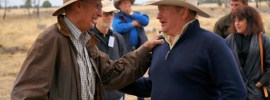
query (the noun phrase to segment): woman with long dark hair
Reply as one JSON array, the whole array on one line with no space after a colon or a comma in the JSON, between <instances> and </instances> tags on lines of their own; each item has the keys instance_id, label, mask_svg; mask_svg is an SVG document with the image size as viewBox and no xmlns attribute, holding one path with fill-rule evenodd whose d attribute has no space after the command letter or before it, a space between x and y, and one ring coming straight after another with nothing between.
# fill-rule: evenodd
<instances>
[{"instance_id":1,"label":"woman with long dark hair","mask_svg":"<svg viewBox=\"0 0 270 100\"><path fill-rule=\"evenodd\" d=\"M264 32L264 28L260 14L253 8L249 6L246 6L242 8L237 10L237 11L232 13L233 21L232 26L231 24L230 30L233 34L229 35L226 39L234 54L244 81L246 86L247 92L247 99L245 100L265 100L263 89L262 87L265 86L269 85L270 75L270 71L268 70L270 66L270 40ZM259 38L258 40L259 32L262 36L262 40L264 57L263 62L264 60L264 74L261 74L260 65L260 51Z\"/></svg>"}]
</instances>

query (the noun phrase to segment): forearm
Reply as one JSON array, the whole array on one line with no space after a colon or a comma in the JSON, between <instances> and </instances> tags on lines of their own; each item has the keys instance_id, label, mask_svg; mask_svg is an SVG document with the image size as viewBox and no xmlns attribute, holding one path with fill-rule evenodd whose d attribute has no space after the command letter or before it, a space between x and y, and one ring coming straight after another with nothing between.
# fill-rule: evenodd
<instances>
[{"instance_id":1,"label":"forearm","mask_svg":"<svg viewBox=\"0 0 270 100\"><path fill-rule=\"evenodd\" d=\"M104 61L108 63L102 64L102 66L104 69L104 71L102 73L102 80L107 88L114 89L119 89L131 83L144 75L150 65L151 56L150 54L150 50L147 48L143 46L140 47L140 48L123 56L123 57L118 60L114 61ZM105 59L100 59L103 60L107 60ZM109 71L108 69L109 67Z\"/></svg>"},{"instance_id":2,"label":"forearm","mask_svg":"<svg viewBox=\"0 0 270 100\"><path fill-rule=\"evenodd\" d=\"M147 26L149 22L149 17L147 15L138 13L136 13L136 12L131 15L131 16L142 25L145 26Z\"/></svg>"},{"instance_id":3,"label":"forearm","mask_svg":"<svg viewBox=\"0 0 270 100\"><path fill-rule=\"evenodd\" d=\"M141 97L150 97L151 93L151 84L152 86L150 79L149 81L149 77L141 77L141 78L137 80L129 85L121 89L120 90L120 91L128 94L135 95Z\"/></svg>"},{"instance_id":4,"label":"forearm","mask_svg":"<svg viewBox=\"0 0 270 100\"><path fill-rule=\"evenodd\" d=\"M115 32L120 33L129 32L132 27L133 29L132 22L125 22L121 21L122 20L116 17L115 18L113 22L113 25L112 25Z\"/></svg>"}]
</instances>

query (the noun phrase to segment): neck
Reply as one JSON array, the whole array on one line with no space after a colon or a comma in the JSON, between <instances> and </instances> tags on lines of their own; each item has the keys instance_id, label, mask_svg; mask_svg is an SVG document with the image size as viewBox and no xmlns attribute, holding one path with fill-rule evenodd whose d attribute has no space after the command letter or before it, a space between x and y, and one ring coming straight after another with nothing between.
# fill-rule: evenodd
<instances>
[{"instance_id":1,"label":"neck","mask_svg":"<svg viewBox=\"0 0 270 100\"><path fill-rule=\"evenodd\" d=\"M100 26L102 25L96 24L97 29L105 36L108 32L109 30L109 28L105 27Z\"/></svg>"},{"instance_id":2,"label":"neck","mask_svg":"<svg viewBox=\"0 0 270 100\"><path fill-rule=\"evenodd\" d=\"M171 31L167 33L171 35L168 36L170 36L169 41L171 43L173 43L176 36L179 35L183 34L183 31L185 30L183 30L185 26L186 25L191 21L194 19L191 19L187 20L182 22L184 23L178 23L180 24L176 25L180 27L173 29L175 30L171 30Z\"/></svg>"},{"instance_id":3,"label":"neck","mask_svg":"<svg viewBox=\"0 0 270 100\"><path fill-rule=\"evenodd\" d=\"M66 17L79 29L82 33L84 33L88 30L84 30L81 26L80 28L81 24L78 22L77 18L78 20L78 18L71 16L70 17L67 13Z\"/></svg>"}]
</instances>

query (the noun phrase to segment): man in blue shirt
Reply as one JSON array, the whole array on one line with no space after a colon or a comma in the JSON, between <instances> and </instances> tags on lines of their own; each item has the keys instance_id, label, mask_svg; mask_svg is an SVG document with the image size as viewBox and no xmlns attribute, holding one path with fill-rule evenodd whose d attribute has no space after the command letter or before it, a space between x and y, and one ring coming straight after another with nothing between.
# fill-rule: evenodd
<instances>
[{"instance_id":1,"label":"man in blue shirt","mask_svg":"<svg viewBox=\"0 0 270 100\"><path fill-rule=\"evenodd\" d=\"M208 18L210 17L208 14L201 10L196 6L198 1L196 0L160 0L148 2L149 4L158 6L158 12L157 18L161 22L162 37L166 42L154 48L152 55L151 65L149 71L149 77L145 77L141 78L127 87L125 87L122 91L139 96L147 97L151 96L151 99L156 100L244 100L246 96L246 90L234 57L232 52L226 43L224 39L217 35L200 27L199 20L197 19L197 15Z\"/></svg>"},{"instance_id":2,"label":"man in blue shirt","mask_svg":"<svg viewBox=\"0 0 270 100\"><path fill-rule=\"evenodd\" d=\"M145 14L138 12L132 11L131 5L133 4L135 0L115 0L114 4L115 8L119 9L121 11L117 13L116 13L114 17L113 26L114 31L121 34L124 38L126 42L127 46L127 50L128 52L133 50L137 48L146 41L147 41L147 38L144 29L144 27L148 25L149 21L149 17Z\"/></svg>"}]
</instances>

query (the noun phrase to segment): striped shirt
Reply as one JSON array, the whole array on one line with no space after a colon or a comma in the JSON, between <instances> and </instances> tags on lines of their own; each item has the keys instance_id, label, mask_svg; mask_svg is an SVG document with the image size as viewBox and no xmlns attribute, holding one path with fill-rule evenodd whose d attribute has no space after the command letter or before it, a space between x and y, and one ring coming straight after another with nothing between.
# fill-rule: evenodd
<instances>
[{"instance_id":1,"label":"striped shirt","mask_svg":"<svg viewBox=\"0 0 270 100\"><path fill-rule=\"evenodd\" d=\"M71 31L70 37L72 42L74 45L77 51L77 61L79 65L81 84L81 94L82 100L94 100L95 88L95 76L90 60L86 47L87 43L90 39L90 35L86 33L84 34L66 17L64 17L64 19L68 27Z\"/></svg>"}]
</instances>

